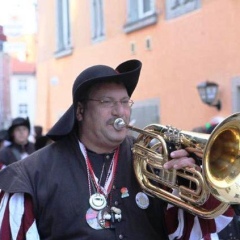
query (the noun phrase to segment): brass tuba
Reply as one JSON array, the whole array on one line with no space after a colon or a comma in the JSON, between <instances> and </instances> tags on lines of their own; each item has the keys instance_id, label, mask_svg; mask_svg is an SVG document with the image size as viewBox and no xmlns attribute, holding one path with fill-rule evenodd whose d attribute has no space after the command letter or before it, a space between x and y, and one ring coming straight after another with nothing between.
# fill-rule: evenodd
<instances>
[{"instance_id":1,"label":"brass tuba","mask_svg":"<svg viewBox=\"0 0 240 240\"><path fill-rule=\"evenodd\" d=\"M148 194L159 198L203 218L210 219L224 213L228 208L230 204L240 204L240 113L236 113L228 117L217 126L211 134L198 133L187 131L181 131L173 127L156 124L149 125L143 129L128 125L120 118L116 119L113 125L117 131L125 127L139 133L133 148L134 162L134 170L138 181L143 191ZM196 168L186 168L178 170L167 170L163 169L163 164L169 160L169 152L171 148L178 149L184 148L189 152L202 159L202 173ZM210 194L222 202L213 209L207 209L202 206L207 200Z\"/></svg>"}]
</instances>

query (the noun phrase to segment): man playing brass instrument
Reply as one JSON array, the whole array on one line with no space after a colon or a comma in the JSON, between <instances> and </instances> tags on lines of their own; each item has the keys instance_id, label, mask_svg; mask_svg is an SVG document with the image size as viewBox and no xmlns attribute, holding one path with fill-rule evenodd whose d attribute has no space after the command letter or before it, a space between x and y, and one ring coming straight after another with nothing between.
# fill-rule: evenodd
<instances>
[{"instance_id":1,"label":"man playing brass instrument","mask_svg":"<svg viewBox=\"0 0 240 240\"><path fill-rule=\"evenodd\" d=\"M130 120L131 107L133 102L130 98L137 84L142 64L137 60L130 60L120 64L116 69L103 65L96 65L88 68L79 74L73 85L73 103L63 116L62 116L47 134L55 142L34 153L25 159L7 167L0 172L1 203L0 214L0 239L35 239L64 239L68 240L79 239L96 239L101 240L124 239L137 240L182 239L201 239L210 234L220 230L231 221L231 211L226 212L225 217L219 216L218 221L214 219L205 220L177 208L169 205L161 200L147 195L142 191L135 177L132 162L132 147L135 139L127 135L128 129L116 130L112 125L117 118L121 118L128 124ZM188 153L182 149L171 153L172 159L166 164L164 168L175 169L193 166L195 162L193 158L188 157Z\"/></svg>"}]
</instances>

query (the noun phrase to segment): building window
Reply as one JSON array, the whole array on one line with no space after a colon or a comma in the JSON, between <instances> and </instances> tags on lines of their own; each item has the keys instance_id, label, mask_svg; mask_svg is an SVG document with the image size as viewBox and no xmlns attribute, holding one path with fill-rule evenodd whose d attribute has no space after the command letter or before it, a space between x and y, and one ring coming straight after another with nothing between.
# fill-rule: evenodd
<instances>
[{"instance_id":1,"label":"building window","mask_svg":"<svg viewBox=\"0 0 240 240\"><path fill-rule=\"evenodd\" d=\"M145 27L149 25L154 24L157 22L157 16L155 6L155 0L127 0L127 7L128 11L127 22L125 26L124 27L125 32L127 33Z\"/></svg>"},{"instance_id":2,"label":"building window","mask_svg":"<svg viewBox=\"0 0 240 240\"><path fill-rule=\"evenodd\" d=\"M26 104L19 104L19 116L25 117L28 116L28 105Z\"/></svg>"},{"instance_id":3,"label":"building window","mask_svg":"<svg viewBox=\"0 0 240 240\"><path fill-rule=\"evenodd\" d=\"M91 4L92 28L91 26L92 32L92 40L102 40L105 35L104 17L103 8L103 1L101 0L91 0Z\"/></svg>"},{"instance_id":4,"label":"building window","mask_svg":"<svg viewBox=\"0 0 240 240\"><path fill-rule=\"evenodd\" d=\"M152 14L155 12L154 5L154 0L128 0L128 21L132 21L130 22L136 21Z\"/></svg>"},{"instance_id":5,"label":"building window","mask_svg":"<svg viewBox=\"0 0 240 240\"><path fill-rule=\"evenodd\" d=\"M18 82L18 89L21 91L26 91L27 89L27 80L25 79L19 79Z\"/></svg>"},{"instance_id":6,"label":"building window","mask_svg":"<svg viewBox=\"0 0 240 240\"><path fill-rule=\"evenodd\" d=\"M166 2L166 18L169 19L175 18L188 13L197 9L200 8L201 2L201 0L165 0Z\"/></svg>"},{"instance_id":7,"label":"building window","mask_svg":"<svg viewBox=\"0 0 240 240\"><path fill-rule=\"evenodd\" d=\"M238 77L233 77L232 80L232 112L240 112L240 76L236 76Z\"/></svg>"},{"instance_id":8,"label":"building window","mask_svg":"<svg viewBox=\"0 0 240 240\"><path fill-rule=\"evenodd\" d=\"M71 38L70 23L69 0L57 0L57 48L56 53L57 57L60 56L69 54L72 52L71 49Z\"/></svg>"},{"instance_id":9,"label":"building window","mask_svg":"<svg viewBox=\"0 0 240 240\"><path fill-rule=\"evenodd\" d=\"M148 125L154 123L159 123L160 121L160 100L156 98L154 99L146 99L143 101L136 101L133 106L132 109L130 125L133 125L137 127L142 129ZM133 132L130 131L130 134L136 137L140 134L139 133ZM144 118L142 117L143 115L144 117Z\"/></svg>"}]
</instances>

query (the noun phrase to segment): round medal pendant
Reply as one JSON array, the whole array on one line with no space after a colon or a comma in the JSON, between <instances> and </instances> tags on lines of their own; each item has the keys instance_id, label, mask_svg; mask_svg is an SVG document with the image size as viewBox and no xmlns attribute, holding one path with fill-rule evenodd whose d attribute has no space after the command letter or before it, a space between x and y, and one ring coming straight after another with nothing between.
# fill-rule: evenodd
<instances>
[{"instance_id":1,"label":"round medal pendant","mask_svg":"<svg viewBox=\"0 0 240 240\"><path fill-rule=\"evenodd\" d=\"M97 217L98 215L98 211L95 210L91 208L90 207L87 211L86 216L86 221L90 227L96 230L104 229L99 225Z\"/></svg>"},{"instance_id":2,"label":"round medal pendant","mask_svg":"<svg viewBox=\"0 0 240 240\"><path fill-rule=\"evenodd\" d=\"M104 195L99 193L96 193L92 195L89 200L89 203L92 208L96 210L101 210L106 207L107 203L106 199Z\"/></svg>"},{"instance_id":3,"label":"round medal pendant","mask_svg":"<svg viewBox=\"0 0 240 240\"><path fill-rule=\"evenodd\" d=\"M137 204L139 208L143 209L147 209L149 205L149 200L148 196L144 193L143 192L139 192L139 194L138 192L135 199Z\"/></svg>"}]
</instances>

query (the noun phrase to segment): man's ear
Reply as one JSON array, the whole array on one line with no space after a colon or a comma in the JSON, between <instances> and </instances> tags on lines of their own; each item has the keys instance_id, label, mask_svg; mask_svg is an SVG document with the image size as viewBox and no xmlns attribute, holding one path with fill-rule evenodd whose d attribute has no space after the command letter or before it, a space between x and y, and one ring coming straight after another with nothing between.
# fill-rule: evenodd
<instances>
[{"instance_id":1,"label":"man's ear","mask_svg":"<svg viewBox=\"0 0 240 240\"><path fill-rule=\"evenodd\" d=\"M78 121L82 121L83 117L84 107L83 109L83 104L79 102L77 104L76 117Z\"/></svg>"}]
</instances>

